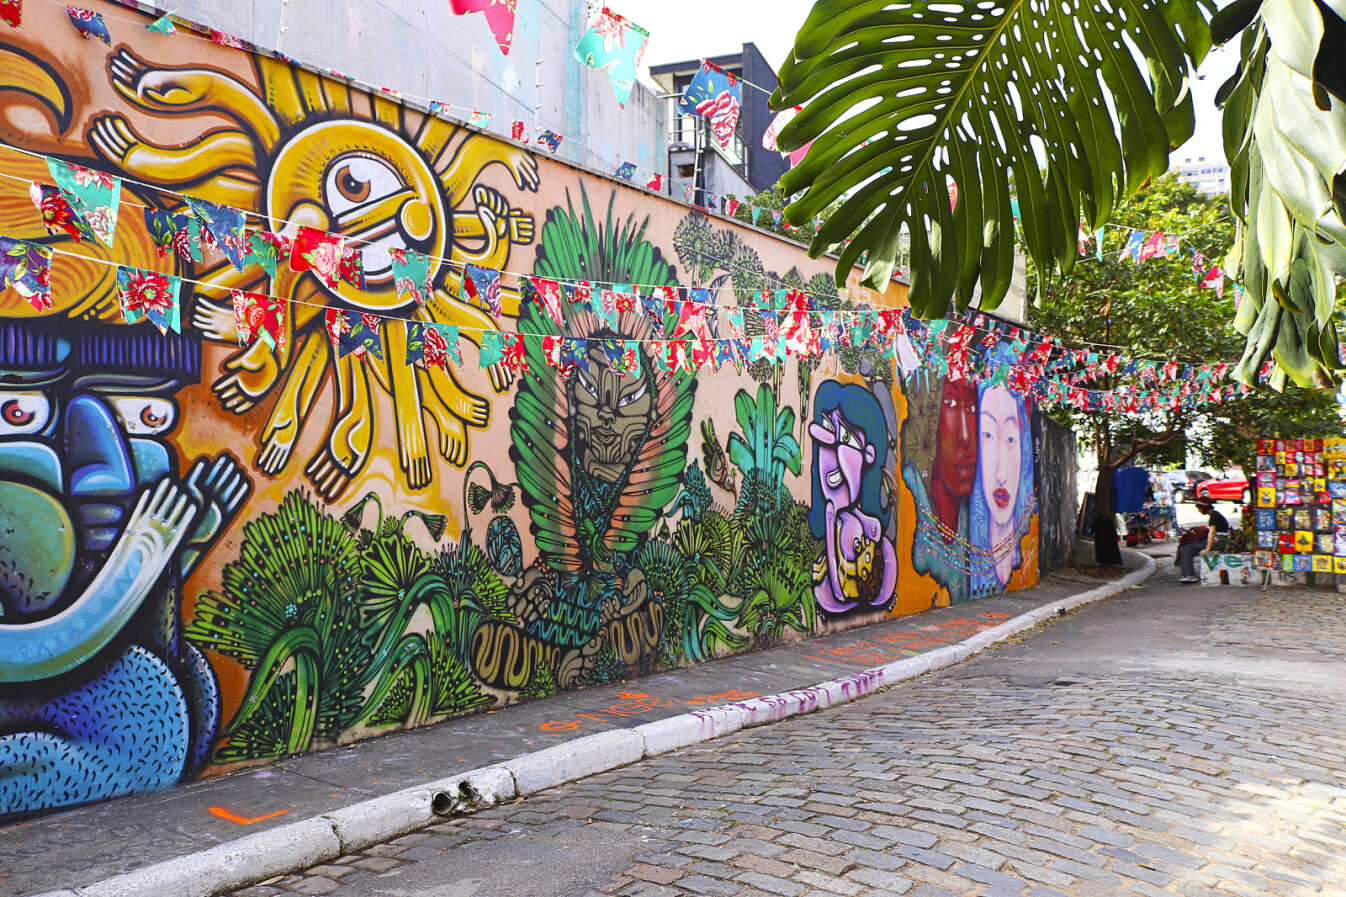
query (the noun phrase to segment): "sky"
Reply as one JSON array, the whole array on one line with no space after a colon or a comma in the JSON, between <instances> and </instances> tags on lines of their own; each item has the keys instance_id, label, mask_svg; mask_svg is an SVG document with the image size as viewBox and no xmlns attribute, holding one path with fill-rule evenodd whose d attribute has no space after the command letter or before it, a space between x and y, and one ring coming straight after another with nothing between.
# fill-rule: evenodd
<instances>
[{"instance_id":1,"label":"sky","mask_svg":"<svg viewBox=\"0 0 1346 897\"><path fill-rule=\"evenodd\" d=\"M814 4L809 0L754 0L737 3L721 0L623 0L619 12L651 33L644 57L646 82L650 84L647 66L739 52L742 43L753 42L773 66L779 68L793 46L795 35ZM1195 137L1172 155L1173 165L1188 157L1224 160L1220 134L1220 114L1214 105L1214 95L1220 84L1233 72L1237 50L1235 45L1211 52L1199 73L1206 76L1192 85L1196 114Z\"/></svg>"}]
</instances>

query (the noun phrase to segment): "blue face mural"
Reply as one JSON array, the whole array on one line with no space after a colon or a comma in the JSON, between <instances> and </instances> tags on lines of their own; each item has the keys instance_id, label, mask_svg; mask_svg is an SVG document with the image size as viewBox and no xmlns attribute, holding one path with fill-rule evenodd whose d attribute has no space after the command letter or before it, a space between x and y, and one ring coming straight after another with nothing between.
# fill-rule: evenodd
<instances>
[{"instance_id":1,"label":"blue face mural","mask_svg":"<svg viewBox=\"0 0 1346 897\"><path fill-rule=\"evenodd\" d=\"M230 455L198 460L181 476L165 438L177 420L173 392L199 377L199 345L192 339L149 331L102 327L88 332L66 323L59 333L34 325L0 321L0 513L0 732L0 815L25 812L167 787L204 764L218 727L221 706L215 676L199 651L181 637L181 584L230 521L251 488L238 463Z\"/></svg>"},{"instance_id":2,"label":"blue face mural","mask_svg":"<svg viewBox=\"0 0 1346 897\"><path fill-rule=\"evenodd\" d=\"M888 607L896 594L897 566L894 543L890 533L891 507L885 496L882 461L888 449L888 432L879 402L866 386L828 381L820 384L814 402L814 418L808 430L813 441L813 497L808 521L813 535L825 541L825 553L814 569L814 594L820 608L831 615L859 609Z\"/></svg>"}]
</instances>

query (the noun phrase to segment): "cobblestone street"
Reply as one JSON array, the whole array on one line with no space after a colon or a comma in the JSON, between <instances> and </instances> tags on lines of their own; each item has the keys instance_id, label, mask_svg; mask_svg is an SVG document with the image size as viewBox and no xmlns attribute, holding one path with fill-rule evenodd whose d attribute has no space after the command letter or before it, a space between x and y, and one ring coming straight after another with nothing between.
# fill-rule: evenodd
<instances>
[{"instance_id":1,"label":"cobblestone street","mask_svg":"<svg viewBox=\"0 0 1346 897\"><path fill-rule=\"evenodd\" d=\"M801 895L1030 895L1201 894L1267 895L1346 894L1346 602L1333 593L1294 589L1177 589L1167 571L1152 586L1072 615L955 668L837 709L738 734L427 829L321 867L238 892L239 897L329 893L343 897L609 894L629 897Z\"/></svg>"}]
</instances>

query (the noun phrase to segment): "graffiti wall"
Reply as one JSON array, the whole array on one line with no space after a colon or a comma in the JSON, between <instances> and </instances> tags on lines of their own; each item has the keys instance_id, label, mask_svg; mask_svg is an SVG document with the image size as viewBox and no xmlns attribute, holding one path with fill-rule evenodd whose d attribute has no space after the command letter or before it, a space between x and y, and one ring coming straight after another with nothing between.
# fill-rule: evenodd
<instances>
[{"instance_id":1,"label":"graffiti wall","mask_svg":"<svg viewBox=\"0 0 1346 897\"><path fill-rule=\"evenodd\" d=\"M30 4L22 31L0 30L0 233L53 248L52 309L39 312L13 290L0 291L0 815L19 814L168 787L190 778L569 689L601 684L878 618L1023 587L1037 577L1036 485L1030 409L1009 390L949 381L900 383L893 360L854 346L813 358L664 373L644 352L685 322L628 308L604 315L570 304L562 325L519 292L519 277L708 289L705 327L722 336L731 323L726 306L750 305L765 286L808 290L823 307L901 303L904 293L833 288L830 260L810 261L801 247L533 154L528 150L270 58L188 37L119 26L109 46L80 36L59 5ZM253 226L293 237L302 226L344 235L363 250L363 286L259 259L241 267L190 231L165 252L146 212L185 213L185 195L244 210ZM114 244L50 234L29 198L29 182L48 180L46 155L126 178ZM118 263L183 277L186 291L180 334L123 322L116 295ZM330 308L381 316L383 353L339 353L324 318ZM231 290L287 300L272 345L241 340ZM427 322L461 327L463 365L422 368L404 362ZM498 315L464 300L461 277L468 263L505 271ZM519 364L478 366L483 334L499 328L531 334ZM418 303L394 284L393 260L410 249L430 256L430 288ZM547 359L548 335L589 338L587 357L563 373ZM613 356L609 340L622 341L642 358ZM747 336L764 334L764 320L749 314Z\"/></svg>"},{"instance_id":2,"label":"graffiti wall","mask_svg":"<svg viewBox=\"0 0 1346 897\"><path fill-rule=\"evenodd\" d=\"M1051 472L1037 479L1040 535L1039 542L1039 566L1042 573L1062 566L1069 560L1074 542L1076 516L1078 455L1075 435L1073 431L1044 414L1035 414L1032 419L1035 470Z\"/></svg>"}]
</instances>

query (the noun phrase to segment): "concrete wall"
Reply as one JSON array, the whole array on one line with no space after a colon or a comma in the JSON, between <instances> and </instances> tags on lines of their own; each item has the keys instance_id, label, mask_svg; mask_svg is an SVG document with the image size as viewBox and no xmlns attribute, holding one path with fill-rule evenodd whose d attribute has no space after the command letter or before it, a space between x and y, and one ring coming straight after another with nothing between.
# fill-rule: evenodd
<instances>
[{"instance_id":1,"label":"concrete wall","mask_svg":"<svg viewBox=\"0 0 1346 897\"><path fill-rule=\"evenodd\" d=\"M452 15L448 0L189 0L172 6L176 14L321 68L333 68L367 83L494 114L493 130L507 132L509 119L528 121L533 131L549 128L566 136L560 155L606 172L624 160L636 163L645 181L650 173L666 173L664 107L652 90L637 82L624 109L617 103L607 72L575 64L571 52L586 29L586 4L556 0L518 0L514 37L508 57L501 54L482 14ZM104 15L132 17L117 10Z\"/></svg>"},{"instance_id":2,"label":"concrete wall","mask_svg":"<svg viewBox=\"0 0 1346 897\"><path fill-rule=\"evenodd\" d=\"M0 295L0 815L159 789L199 776L568 689L608 682L1034 583L1038 570L1029 408L1009 392L959 383L898 383L893 359L860 347L781 363L660 373L642 342L640 374L621 376L595 347L588 376L561 377L545 358L542 338L563 331L518 292L518 275L710 289L719 305L746 305L775 283L809 290L818 302L901 303L904 291L833 290L831 260L811 261L800 246L300 70L199 39L118 25L112 48L80 38L57 5L30 4L22 32L0 31L3 141L126 177L115 246L46 235L25 182L50 178L41 158L0 149L0 233L54 246L53 309L39 313L11 290ZM366 286L329 288L309 273L249 264L240 272L209 246L199 262L155 250L140 207L185 210L163 187L246 210L250 224L293 235L299 223L434 255L433 294L424 305L400 298L376 253L366 253ZM122 322L115 291L117 263L189 278L181 335ZM281 346L240 345L230 290L270 294L290 302ZM650 341L671 335L676 321L623 310L608 324L578 304L566 310L565 335ZM382 315L383 358L338 355L324 322L333 307ZM404 363L411 324L460 325L464 365L425 369ZM527 372L478 368L479 343L496 328L526 333ZM499 315L462 300L459 279L465 262L508 271Z\"/></svg>"}]
</instances>

